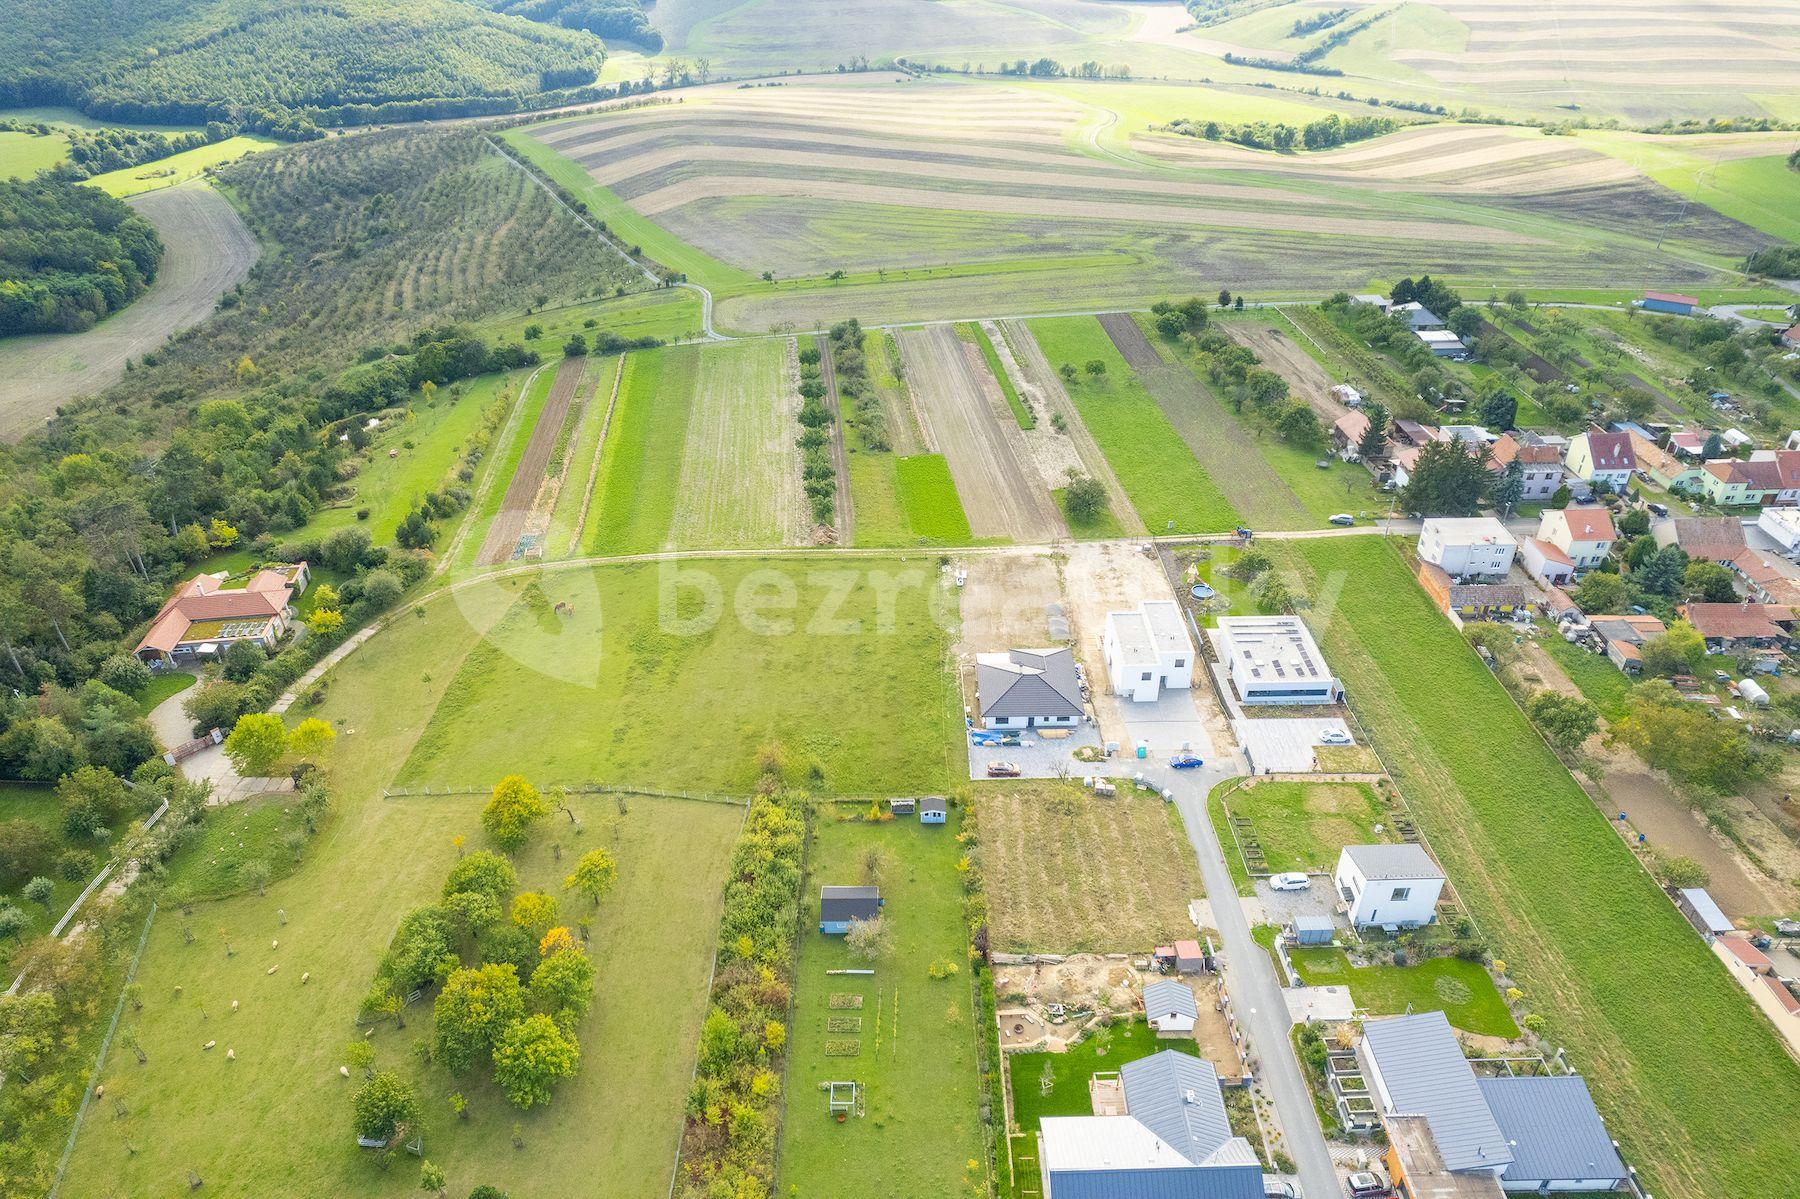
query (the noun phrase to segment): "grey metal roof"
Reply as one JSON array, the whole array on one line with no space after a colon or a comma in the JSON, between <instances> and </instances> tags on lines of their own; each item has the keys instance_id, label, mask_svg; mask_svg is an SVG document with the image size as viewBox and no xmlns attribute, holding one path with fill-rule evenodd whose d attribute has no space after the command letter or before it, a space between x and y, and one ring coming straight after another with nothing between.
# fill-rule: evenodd
<instances>
[{"instance_id":1,"label":"grey metal roof","mask_svg":"<svg viewBox=\"0 0 1800 1199\"><path fill-rule=\"evenodd\" d=\"M1708 927L1713 932L1731 931L1735 926L1704 888L1681 888L1680 895Z\"/></svg>"},{"instance_id":2,"label":"grey metal roof","mask_svg":"<svg viewBox=\"0 0 1800 1199\"><path fill-rule=\"evenodd\" d=\"M984 654L977 658L977 690L983 717L1080 717L1083 707L1074 656L1066 647L1038 650L1015 650L1006 655Z\"/></svg>"},{"instance_id":3,"label":"grey metal roof","mask_svg":"<svg viewBox=\"0 0 1800 1199\"><path fill-rule=\"evenodd\" d=\"M1335 931L1335 925L1332 917L1320 915L1295 915L1291 922L1296 931Z\"/></svg>"},{"instance_id":4,"label":"grey metal roof","mask_svg":"<svg viewBox=\"0 0 1800 1199\"><path fill-rule=\"evenodd\" d=\"M1176 1014L1194 1018L1198 1017L1198 1007L1191 989L1182 983L1169 979L1157 979L1145 984L1143 988L1143 1000L1146 1013L1152 1018L1165 1014Z\"/></svg>"},{"instance_id":5,"label":"grey metal roof","mask_svg":"<svg viewBox=\"0 0 1800 1199\"><path fill-rule=\"evenodd\" d=\"M1365 1023L1363 1048L1380 1078L1391 1107L1389 1114L1425 1116L1447 1170L1499 1169L1513 1161L1512 1153L1443 1012L1429 1012Z\"/></svg>"},{"instance_id":6,"label":"grey metal roof","mask_svg":"<svg viewBox=\"0 0 1800 1199\"><path fill-rule=\"evenodd\" d=\"M940 796L927 796L920 801L920 810L925 813L947 813L947 800Z\"/></svg>"},{"instance_id":7,"label":"grey metal roof","mask_svg":"<svg viewBox=\"0 0 1800 1199\"><path fill-rule=\"evenodd\" d=\"M1344 852L1368 881L1399 879L1443 879L1447 877L1420 845L1408 843L1397 844L1353 845L1344 847Z\"/></svg>"},{"instance_id":8,"label":"grey metal roof","mask_svg":"<svg viewBox=\"0 0 1800 1199\"><path fill-rule=\"evenodd\" d=\"M1513 1163L1501 1174L1504 1183L1533 1185L1554 1180L1622 1180L1628 1175L1581 1076L1554 1076L1478 1078L1480 1091L1513 1152Z\"/></svg>"},{"instance_id":9,"label":"grey metal roof","mask_svg":"<svg viewBox=\"0 0 1800 1199\"><path fill-rule=\"evenodd\" d=\"M1128 1114L1195 1164L1206 1161L1233 1138L1216 1072L1210 1063L1173 1049L1122 1065L1120 1073Z\"/></svg>"},{"instance_id":10,"label":"grey metal roof","mask_svg":"<svg viewBox=\"0 0 1800 1199\"><path fill-rule=\"evenodd\" d=\"M869 919L879 914L880 902L879 888L872 886L822 886L821 891L821 920L831 922L856 919Z\"/></svg>"}]
</instances>

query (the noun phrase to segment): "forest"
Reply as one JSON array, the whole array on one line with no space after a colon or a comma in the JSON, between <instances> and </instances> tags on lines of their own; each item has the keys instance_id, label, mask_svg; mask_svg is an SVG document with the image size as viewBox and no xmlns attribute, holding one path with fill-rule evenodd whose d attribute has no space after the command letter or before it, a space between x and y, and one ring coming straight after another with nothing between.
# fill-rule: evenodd
<instances>
[{"instance_id":1,"label":"forest","mask_svg":"<svg viewBox=\"0 0 1800 1199\"><path fill-rule=\"evenodd\" d=\"M247 0L148 0L125 7L106 0L12 0L7 6L9 36L0 40L0 107L63 103L105 120L194 125L216 120L279 137L313 137L318 127L516 110L550 92L577 99L596 80L605 55L601 41L585 30L542 24L453 0L338 0L301 6L270 6Z\"/></svg>"},{"instance_id":2,"label":"forest","mask_svg":"<svg viewBox=\"0 0 1800 1199\"><path fill-rule=\"evenodd\" d=\"M79 332L143 294L154 278L163 255L163 244L155 229L126 204L95 189L64 180L43 178L0 182L0 336L40 332Z\"/></svg>"},{"instance_id":3,"label":"forest","mask_svg":"<svg viewBox=\"0 0 1800 1199\"><path fill-rule=\"evenodd\" d=\"M478 0L492 10L570 29L582 29L604 38L625 40L649 52L661 51L662 35L651 24L643 6L636 0Z\"/></svg>"}]
</instances>

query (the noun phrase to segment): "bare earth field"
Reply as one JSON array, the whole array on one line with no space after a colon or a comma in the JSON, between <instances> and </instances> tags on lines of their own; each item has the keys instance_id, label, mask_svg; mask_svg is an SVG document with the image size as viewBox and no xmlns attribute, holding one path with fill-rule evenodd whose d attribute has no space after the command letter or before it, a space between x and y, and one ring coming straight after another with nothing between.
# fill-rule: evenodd
<instances>
[{"instance_id":1,"label":"bare earth field","mask_svg":"<svg viewBox=\"0 0 1800 1199\"><path fill-rule=\"evenodd\" d=\"M1348 408L1330 398L1332 380L1325 370L1292 339L1292 328L1278 318L1265 322L1233 322L1223 326L1228 335L1257 354L1265 366L1279 374L1288 382L1291 396L1306 402L1327 427L1344 415Z\"/></svg>"},{"instance_id":2,"label":"bare earth field","mask_svg":"<svg viewBox=\"0 0 1800 1199\"><path fill-rule=\"evenodd\" d=\"M1058 562L1048 555L1023 551L1014 553L987 553L960 558L956 565L968 575L958 595L962 628L956 650L959 657L968 658L977 653L1002 652L1015 648L1032 648L1049 644L1046 606L1064 601Z\"/></svg>"},{"instance_id":3,"label":"bare earth field","mask_svg":"<svg viewBox=\"0 0 1800 1199\"><path fill-rule=\"evenodd\" d=\"M261 252L256 240L229 202L207 185L191 184L139 195L127 202L155 225L167 249L153 287L130 306L82 334L15 337L0 344L0 439L14 441L47 420L61 403L104 390L122 378L126 362L158 348L173 335L211 316L218 298L245 277Z\"/></svg>"},{"instance_id":4,"label":"bare earth field","mask_svg":"<svg viewBox=\"0 0 1800 1199\"><path fill-rule=\"evenodd\" d=\"M1043 543L1068 536L1067 528L1021 439L1021 433L975 347L959 340L949 325L902 330L897 335L905 365L906 379L914 394L928 444L946 457L976 537L1002 537L1025 543Z\"/></svg>"},{"instance_id":5,"label":"bare earth field","mask_svg":"<svg viewBox=\"0 0 1800 1199\"><path fill-rule=\"evenodd\" d=\"M560 363L550 392L503 498L500 510L488 529L477 558L478 565L490 565L509 561L514 555L543 485L554 447L588 363L586 356L565 359Z\"/></svg>"}]
</instances>

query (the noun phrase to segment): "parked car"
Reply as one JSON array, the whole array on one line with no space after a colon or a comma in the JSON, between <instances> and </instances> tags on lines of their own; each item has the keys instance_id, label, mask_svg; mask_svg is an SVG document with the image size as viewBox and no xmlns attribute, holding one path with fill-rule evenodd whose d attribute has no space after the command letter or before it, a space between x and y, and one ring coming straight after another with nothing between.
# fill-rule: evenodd
<instances>
[{"instance_id":1,"label":"parked car","mask_svg":"<svg viewBox=\"0 0 1800 1199\"><path fill-rule=\"evenodd\" d=\"M1269 880L1269 884L1272 889L1279 891L1300 891L1310 889L1310 878L1303 872L1287 872L1273 875Z\"/></svg>"},{"instance_id":2,"label":"parked car","mask_svg":"<svg viewBox=\"0 0 1800 1199\"><path fill-rule=\"evenodd\" d=\"M1346 513L1333 514L1328 519L1330 524L1338 526L1353 526L1355 522L1355 518L1352 514Z\"/></svg>"},{"instance_id":3,"label":"parked car","mask_svg":"<svg viewBox=\"0 0 1800 1199\"><path fill-rule=\"evenodd\" d=\"M1385 1196L1389 1193L1388 1188L1377 1175L1367 1172L1358 1172L1350 1175L1346 1181L1349 1193L1355 1199L1363 1199L1367 1197Z\"/></svg>"},{"instance_id":4,"label":"parked car","mask_svg":"<svg viewBox=\"0 0 1800 1199\"><path fill-rule=\"evenodd\" d=\"M1650 512L1655 516L1659 518L1667 518L1670 514L1670 510L1666 505L1655 502L1650 502L1647 506Z\"/></svg>"},{"instance_id":5,"label":"parked car","mask_svg":"<svg viewBox=\"0 0 1800 1199\"><path fill-rule=\"evenodd\" d=\"M1330 729L1321 733L1317 744L1329 746L1344 746L1354 744L1353 738L1346 731L1339 729Z\"/></svg>"},{"instance_id":6,"label":"parked car","mask_svg":"<svg viewBox=\"0 0 1800 1199\"><path fill-rule=\"evenodd\" d=\"M1023 770L1017 763L997 761L988 763L986 771L989 778L1016 778L1021 776Z\"/></svg>"},{"instance_id":7,"label":"parked car","mask_svg":"<svg viewBox=\"0 0 1800 1199\"><path fill-rule=\"evenodd\" d=\"M1203 765L1203 758L1190 753L1179 753L1172 756L1170 760L1171 767L1178 770L1198 768Z\"/></svg>"},{"instance_id":8,"label":"parked car","mask_svg":"<svg viewBox=\"0 0 1800 1199\"><path fill-rule=\"evenodd\" d=\"M1284 1180L1263 1176L1263 1194L1266 1199L1298 1199L1298 1192L1292 1184Z\"/></svg>"}]
</instances>

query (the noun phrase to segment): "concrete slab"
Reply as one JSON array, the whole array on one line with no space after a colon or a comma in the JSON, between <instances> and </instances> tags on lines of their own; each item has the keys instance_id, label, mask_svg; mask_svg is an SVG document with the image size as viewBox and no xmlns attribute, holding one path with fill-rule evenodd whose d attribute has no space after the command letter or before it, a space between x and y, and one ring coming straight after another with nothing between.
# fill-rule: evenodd
<instances>
[{"instance_id":1,"label":"concrete slab","mask_svg":"<svg viewBox=\"0 0 1800 1199\"><path fill-rule=\"evenodd\" d=\"M1314 876L1307 891L1276 891L1263 880L1254 880L1254 887L1263 922L1284 925L1297 916L1323 916L1337 920L1335 889L1330 877Z\"/></svg>"},{"instance_id":2,"label":"concrete slab","mask_svg":"<svg viewBox=\"0 0 1800 1199\"><path fill-rule=\"evenodd\" d=\"M1251 718L1233 720L1233 728L1246 755L1251 773L1309 773L1317 770L1313 750L1328 732L1351 736L1348 726L1341 718Z\"/></svg>"},{"instance_id":3,"label":"concrete slab","mask_svg":"<svg viewBox=\"0 0 1800 1199\"><path fill-rule=\"evenodd\" d=\"M1304 986L1284 988L1283 995L1294 1024L1314 1022L1343 1022L1354 1018L1354 1005L1347 987L1337 986Z\"/></svg>"},{"instance_id":4,"label":"concrete slab","mask_svg":"<svg viewBox=\"0 0 1800 1199\"><path fill-rule=\"evenodd\" d=\"M1209 760L1213 755L1213 747L1204 722L1195 705L1194 691L1190 690L1164 691L1159 700L1143 703L1119 701L1118 709L1126 728L1127 739L1120 752L1135 762L1135 746L1140 740L1148 743L1150 757L1163 762L1176 753L1186 750Z\"/></svg>"}]
</instances>

